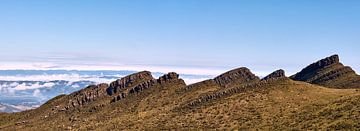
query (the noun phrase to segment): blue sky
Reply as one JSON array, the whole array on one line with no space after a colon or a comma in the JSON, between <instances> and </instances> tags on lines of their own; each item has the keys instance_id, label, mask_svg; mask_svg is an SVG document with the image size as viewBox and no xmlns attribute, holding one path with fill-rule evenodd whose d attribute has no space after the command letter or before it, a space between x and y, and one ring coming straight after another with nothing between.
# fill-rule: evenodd
<instances>
[{"instance_id":1,"label":"blue sky","mask_svg":"<svg viewBox=\"0 0 360 131\"><path fill-rule=\"evenodd\" d=\"M227 70L232 68L245 66L255 71L266 72L281 68L291 72L295 72L318 59L337 53L345 65L351 66L359 72L360 68L360 1L355 0L251 0L104 0L6 0L0 0L0 60L3 65L16 62L28 63L45 62L57 65L85 64L104 65L128 65L182 67L214 68Z\"/></svg>"}]
</instances>

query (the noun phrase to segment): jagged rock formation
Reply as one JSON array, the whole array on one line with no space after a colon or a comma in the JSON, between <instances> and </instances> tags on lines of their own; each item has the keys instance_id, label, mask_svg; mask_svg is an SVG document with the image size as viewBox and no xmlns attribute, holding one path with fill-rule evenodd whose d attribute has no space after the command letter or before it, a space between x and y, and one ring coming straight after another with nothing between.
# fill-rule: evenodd
<instances>
[{"instance_id":1,"label":"jagged rock formation","mask_svg":"<svg viewBox=\"0 0 360 131\"><path fill-rule=\"evenodd\" d=\"M68 106L64 108L74 107L81 106L100 98L106 95L107 95L106 90L108 88L108 84L101 84L97 85L91 85L87 87L86 88L74 93L70 94L70 98L73 98L69 100L69 106Z\"/></svg>"},{"instance_id":2,"label":"jagged rock formation","mask_svg":"<svg viewBox=\"0 0 360 131\"><path fill-rule=\"evenodd\" d=\"M156 85L162 85L172 81L182 81L184 84L183 86L186 86L184 82L180 79L178 74L174 72L171 72L162 76L158 79L154 79L151 74L151 72L146 71L142 71L144 72L135 73L117 80L113 82L109 85L107 84L91 85L86 88L74 93L70 94L70 99L67 106L63 108L68 109L72 107L77 107L85 105L91 102L101 98L108 97L112 97L112 98L111 102L115 102L120 100L126 97L131 94L138 93L139 93L144 90L152 87Z\"/></svg>"},{"instance_id":3,"label":"jagged rock formation","mask_svg":"<svg viewBox=\"0 0 360 131\"><path fill-rule=\"evenodd\" d=\"M182 81L182 82L179 83L183 83L183 86L186 86L184 81L182 80L180 80L178 74L174 72L170 72L170 73L164 75L160 77L158 78L160 79L153 79L140 83L135 86L124 91L117 95L113 98L112 102L115 102L120 100L126 97L131 94L138 93L144 90L155 86L158 85L166 84L167 82L176 81Z\"/></svg>"},{"instance_id":4,"label":"jagged rock formation","mask_svg":"<svg viewBox=\"0 0 360 131\"><path fill-rule=\"evenodd\" d=\"M214 80L216 83L223 87L229 87L243 84L245 83L258 81L260 80L259 77L258 77L252 73L249 69L245 67L240 67L242 68L235 69L220 75L221 76L216 77Z\"/></svg>"},{"instance_id":5,"label":"jagged rock formation","mask_svg":"<svg viewBox=\"0 0 360 131\"><path fill-rule=\"evenodd\" d=\"M110 95L116 94L120 92L122 91L120 90L127 89L125 88L130 87L142 82L155 79L151 76L151 72L147 71L143 71L143 72L136 73L125 77L115 81L111 83L108 89L107 88L107 93Z\"/></svg>"},{"instance_id":6,"label":"jagged rock formation","mask_svg":"<svg viewBox=\"0 0 360 131\"><path fill-rule=\"evenodd\" d=\"M347 66L344 66L339 60L339 56L337 55L333 55L331 56L323 59L312 64L308 66L298 73L290 77L291 79L299 81L304 81L309 83L322 85L327 87L336 88L360 88L360 76L357 75L354 70Z\"/></svg>"},{"instance_id":7,"label":"jagged rock formation","mask_svg":"<svg viewBox=\"0 0 360 131\"><path fill-rule=\"evenodd\" d=\"M240 67L242 68L239 68L229 71L218 76L213 79L206 80L196 83L189 85L179 90L178 92L183 92L199 90L213 90L218 89L235 87L251 83L255 83L260 81L259 77L255 76L249 69L245 67ZM206 88L213 88L211 89L204 89Z\"/></svg>"},{"instance_id":8,"label":"jagged rock formation","mask_svg":"<svg viewBox=\"0 0 360 131\"><path fill-rule=\"evenodd\" d=\"M285 77L287 77L285 75L285 71L281 69L276 71L275 71L262 79L263 80L268 80L276 78Z\"/></svg>"},{"instance_id":9,"label":"jagged rock formation","mask_svg":"<svg viewBox=\"0 0 360 131\"><path fill-rule=\"evenodd\" d=\"M316 75L317 73L316 71L323 69L326 67L333 65L337 65L342 64L339 61L339 56L337 55L332 55L332 56L325 58L316 62L312 64L311 64L302 70L298 73L290 77L293 78L291 79L302 81L307 81ZM310 80L309 82L311 82Z\"/></svg>"}]
</instances>

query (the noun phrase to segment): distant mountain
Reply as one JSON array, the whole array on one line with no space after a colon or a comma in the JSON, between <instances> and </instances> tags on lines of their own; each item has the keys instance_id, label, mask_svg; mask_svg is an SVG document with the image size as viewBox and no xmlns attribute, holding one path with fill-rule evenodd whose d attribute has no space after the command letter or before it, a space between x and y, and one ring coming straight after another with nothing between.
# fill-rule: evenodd
<instances>
[{"instance_id":1,"label":"distant mountain","mask_svg":"<svg viewBox=\"0 0 360 131\"><path fill-rule=\"evenodd\" d=\"M308 66L298 73L290 77L290 78L294 80L303 81L328 87L335 88L360 88L360 76L356 74L354 70L353 71L351 67L345 66L339 61L339 57L338 55L335 55L328 57L318 61Z\"/></svg>"},{"instance_id":2,"label":"distant mountain","mask_svg":"<svg viewBox=\"0 0 360 131\"><path fill-rule=\"evenodd\" d=\"M36 109L11 114L5 113L0 113L0 130L132 130L169 130L173 129L186 130L210 130L214 129L223 130L315 130L360 130L360 91L353 83L357 83L356 75L340 63L337 54L310 65L297 74L289 78L285 76L285 71L281 69L276 71L261 79L253 74L248 68L242 67L224 73L214 78L187 85L178 73L172 72L154 78L151 72L144 71L131 74L109 83L92 85L70 94L57 96ZM332 89L334 88L348 88L346 89Z\"/></svg>"}]
</instances>

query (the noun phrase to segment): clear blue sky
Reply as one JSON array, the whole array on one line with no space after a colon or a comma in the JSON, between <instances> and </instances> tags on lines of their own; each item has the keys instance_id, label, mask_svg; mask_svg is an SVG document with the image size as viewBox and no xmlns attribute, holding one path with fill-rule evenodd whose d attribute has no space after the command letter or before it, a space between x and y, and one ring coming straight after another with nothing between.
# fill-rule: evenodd
<instances>
[{"instance_id":1,"label":"clear blue sky","mask_svg":"<svg viewBox=\"0 0 360 131\"><path fill-rule=\"evenodd\" d=\"M213 67L230 68L246 66L254 70L272 70L278 68L282 68L286 70L296 71L316 60L335 53L339 54L344 64L349 65L360 72L360 0L354 0L219 0L30 0L0 0L0 59L3 63L17 61L28 62L57 61L90 61L94 63L111 62L139 65L151 65Z\"/></svg>"}]
</instances>

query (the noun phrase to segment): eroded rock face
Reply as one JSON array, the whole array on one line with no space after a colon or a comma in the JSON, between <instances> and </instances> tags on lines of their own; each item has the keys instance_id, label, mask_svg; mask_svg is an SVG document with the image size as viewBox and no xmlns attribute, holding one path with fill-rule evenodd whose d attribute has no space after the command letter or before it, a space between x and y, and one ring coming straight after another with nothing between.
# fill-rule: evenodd
<instances>
[{"instance_id":1,"label":"eroded rock face","mask_svg":"<svg viewBox=\"0 0 360 131\"><path fill-rule=\"evenodd\" d=\"M69 101L69 106L75 107L84 105L90 102L107 95L106 90L108 86L108 84L104 84L106 83L102 84L96 85L91 85L87 87L86 88L72 94L69 95L73 98L70 100Z\"/></svg>"},{"instance_id":2,"label":"eroded rock face","mask_svg":"<svg viewBox=\"0 0 360 131\"><path fill-rule=\"evenodd\" d=\"M183 80L179 79L179 75L178 74L174 72L170 72L170 73L164 75L160 77L158 78L160 79L154 79L150 80L140 83L137 85L120 94L115 96L112 101L113 102L119 101L120 100L126 97L130 94L139 93L146 89L151 88L157 85L162 85L173 82L178 81L182 81L180 82L184 85L182 86L186 86L185 82Z\"/></svg>"},{"instance_id":3,"label":"eroded rock face","mask_svg":"<svg viewBox=\"0 0 360 131\"><path fill-rule=\"evenodd\" d=\"M67 108L74 107L82 106L101 98L105 96L110 96L116 93L118 94L120 93L120 96L124 96L120 92L120 90L134 86L144 81L153 80L154 80L150 72L146 71L136 73L122 78L113 82L109 85L107 84L91 85L79 91L75 92L72 94L70 94L70 98Z\"/></svg>"},{"instance_id":4,"label":"eroded rock face","mask_svg":"<svg viewBox=\"0 0 360 131\"><path fill-rule=\"evenodd\" d=\"M152 73L148 71L144 71L142 72L136 73L125 77L115 81L111 83L108 89L107 90L108 95L112 95L117 93L121 91L120 90L124 89L124 88L133 86L143 81L153 80L154 79L151 74Z\"/></svg>"},{"instance_id":5,"label":"eroded rock face","mask_svg":"<svg viewBox=\"0 0 360 131\"><path fill-rule=\"evenodd\" d=\"M292 79L301 81L305 81L310 78L314 75L316 75L316 71L335 64L339 64L343 65L339 62L339 56L337 55L332 55L332 56L325 58L314 63L308 66L302 70L298 73L290 77L292 78Z\"/></svg>"},{"instance_id":6,"label":"eroded rock face","mask_svg":"<svg viewBox=\"0 0 360 131\"><path fill-rule=\"evenodd\" d=\"M308 66L302 70L298 73L290 77L291 79L299 81L303 81L314 84L318 84L326 87L335 88L360 88L360 76L357 75L354 70L347 66L344 66L341 62L340 64L338 55L335 55L328 57L314 63Z\"/></svg>"},{"instance_id":7,"label":"eroded rock face","mask_svg":"<svg viewBox=\"0 0 360 131\"><path fill-rule=\"evenodd\" d=\"M346 67L335 69L336 70L332 70L317 77L315 77L309 80L310 81L313 83L320 83L326 81L332 80L345 75L348 74L355 74L355 72L349 67L348 67L344 66Z\"/></svg>"},{"instance_id":8,"label":"eroded rock face","mask_svg":"<svg viewBox=\"0 0 360 131\"><path fill-rule=\"evenodd\" d=\"M112 102L118 101L125 98L130 94L139 93L149 88L153 87L157 85L161 86L165 85L170 87L174 84L180 84L186 86L185 82L181 79L179 79L179 74L175 73L176 72L171 72L162 76L157 79L153 78L150 72L146 71L133 74L120 79L113 82L109 85L107 84L91 85L86 88L79 91L75 92L69 96L71 98L68 103L68 106L64 108L68 109L72 107L77 107L85 105L91 102L101 98L107 98L103 96L113 96Z\"/></svg>"},{"instance_id":9,"label":"eroded rock face","mask_svg":"<svg viewBox=\"0 0 360 131\"><path fill-rule=\"evenodd\" d=\"M180 78L179 77L179 74L178 74L174 72L170 72L170 73L164 75L160 77L159 76L158 82L161 82L159 83L164 82L171 80Z\"/></svg>"},{"instance_id":10,"label":"eroded rock face","mask_svg":"<svg viewBox=\"0 0 360 131\"><path fill-rule=\"evenodd\" d=\"M214 79L216 83L223 87L227 87L236 85L245 83L254 81L258 81L260 80L259 77L255 76L248 68L243 67L241 68L235 69L225 73L219 76Z\"/></svg>"},{"instance_id":11,"label":"eroded rock face","mask_svg":"<svg viewBox=\"0 0 360 131\"><path fill-rule=\"evenodd\" d=\"M262 79L262 80L266 80L279 78L286 77L285 75L285 71L281 69L276 71L275 71Z\"/></svg>"}]
</instances>

